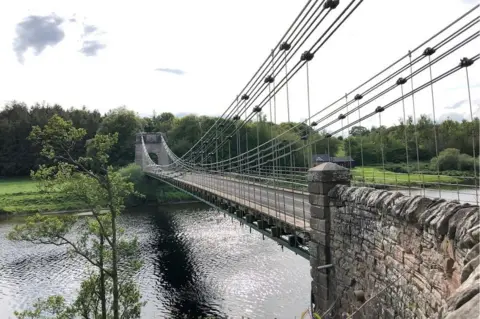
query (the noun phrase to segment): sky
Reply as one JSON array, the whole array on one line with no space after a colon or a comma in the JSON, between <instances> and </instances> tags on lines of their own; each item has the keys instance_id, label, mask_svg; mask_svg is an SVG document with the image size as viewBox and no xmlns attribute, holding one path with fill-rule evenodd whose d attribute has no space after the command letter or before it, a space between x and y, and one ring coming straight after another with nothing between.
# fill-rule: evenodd
<instances>
[{"instance_id":1,"label":"sky","mask_svg":"<svg viewBox=\"0 0 480 319\"><path fill-rule=\"evenodd\" d=\"M124 105L144 116L164 112L178 114L221 115L268 55L305 4L307 0L224 0L186 1L100 1L19 0L0 2L0 106L17 99L31 105L35 103L57 103L65 107L85 107L103 112ZM324 108L415 47L479 2L470 0L365 0L346 22L315 56L309 64L309 78L311 114L320 112L319 119L327 114ZM433 86L435 109L433 110L430 87L415 96L416 113L432 116L434 110L436 119L470 119L465 70L460 71ZM289 83L290 120L298 121L308 117L305 67ZM480 42L478 38L432 68L433 77L458 64L461 57L479 54ZM480 61L469 67L470 90L474 115L480 114ZM382 124L393 124L403 117L402 104L398 103L382 114ZM287 121L286 92L284 88L276 98L276 122ZM399 96L400 88L362 109L365 114ZM327 124L338 117L338 113L318 122L332 132L339 129L340 123ZM415 79L414 86L428 81L428 73L424 72ZM406 116L414 114L411 99L405 99ZM379 126L379 118L375 115L362 124ZM334 14L338 14L350 1L341 0ZM312 42L326 29L326 24L311 37ZM348 117L349 122L359 119L356 114ZM480 29L477 24L465 37ZM469 16L470 20L479 14L478 10ZM406 92L411 89L408 82L404 87ZM294 57L289 67L299 59Z\"/></svg>"}]
</instances>

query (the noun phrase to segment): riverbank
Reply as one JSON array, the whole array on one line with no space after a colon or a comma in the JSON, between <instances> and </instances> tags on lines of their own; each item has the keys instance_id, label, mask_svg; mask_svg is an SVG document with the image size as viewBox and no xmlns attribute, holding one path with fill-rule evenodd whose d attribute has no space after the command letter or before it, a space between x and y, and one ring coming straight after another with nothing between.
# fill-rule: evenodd
<instances>
[{"instance_id":1,"label":"riverbank","mask_svg":"<svg viewBox=\"0 0 480 319\"><path fill-rule=\"evenodd\" d=\"M45 192L39 189L37 182L27 178L19 178L15 179L6 179L0 180L0 214L12 214L16 213L31 214L43 212L66 211L76 211L88 208L84 203L68 195L56 192Z\"/></svg>"},{"instance_id":2,"label":"riverbank","mask_svg":"<svg viewBox=\"0 0 480 319\"><path fill-rule=\"evenodd\" d=\"M10 215L15 214L28 215L38 213L61 213L84 212L89 210L84 202L66 194L58 192L46 192L40 189L37 182L27 178L17 178L13 179L0 179L0 215ZM194 198L184 193L159 182L146 177L142 174L139 178L133 180L136 190L145 196L142 198L132 198L128 199L126 204L130 207L148 204L159 205L181 204L195 202Z\"/></svg>"}]
</instances>

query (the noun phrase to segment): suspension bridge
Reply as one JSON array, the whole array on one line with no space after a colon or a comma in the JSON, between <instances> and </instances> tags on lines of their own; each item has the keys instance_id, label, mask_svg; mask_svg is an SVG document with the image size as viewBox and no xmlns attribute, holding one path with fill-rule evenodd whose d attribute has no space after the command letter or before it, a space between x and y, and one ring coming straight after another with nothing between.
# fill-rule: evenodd
<instances>
[{"instance_id":1,"label":"suspension bridge","mask_svg":"<svg viewBox=\"0 0 480 319\"><path fill-rule=\"evenodd\" d=\"M430 136L434 143L437 157L441 138L438 128L438 104L436 87L451 78L462 84L472 124L479 115L473 104L469 71L480 57L478 4L413 48L406 48L403 55L331 103L314 110L310 102L312 67L316 56L340 28L348 28L348 20L364 2L327 0L323 1L308 1L296 18L249 81L223 113L186 153L177 155L170 149L166 135L159 133L139 133L137 137L136 161L147 175L160 180L196 197L221 210L308 259L327 277L336 275L327 269L333 267L335 254L329 240L322 242L321 235L325 234L335 237L332 222L325 212L336 205L329 196L342 185L368 187L367 194L374 194L376 188L381 195L393 190L392 201L382 195L381 205L397 205L398 197L417 206L426 201L432 205L455 204L458 210L473 207L478 213L478 197L479 127L473 127L471 134L471 152L475 161L473 172L454 183L445 182L438 166L433 174L416 173L390 174L385 168L385 147L387 133L384 123L389 111L399 108L404 128L402 152L407 166L420 166L420 143L417 131L419 113L428 107L433 123ZM383 169L377 176L371 174L364 162L363 137L359 138L358 152L353 155L348 132L354 127L377 120L379 141L376 145ZM298 105L292 106L289 85L294 78L298 78L305 73L304 85L306 100L304 121L291 123L291 112L300 113ZM327 303L316 308L331 311L344 294L329 285ZM345 159L341 164L331 149L332 138L345 139ZM282 106L287 116L287 124L278 129L277 114ZM429 94L428 104L419 106L417 98L421 94ZM314 290L321 277L312 273ZM267 132L267 141L260 139L260 132ZM157 155L158 163L151 159L152 152ZM320 297L313 298L318 306ZM326 151L322 156L317 156L319 151ZM321 253L326 256L321 263ZM323 158L320 164L315 158Z\"/></svg>"}]
</instances>

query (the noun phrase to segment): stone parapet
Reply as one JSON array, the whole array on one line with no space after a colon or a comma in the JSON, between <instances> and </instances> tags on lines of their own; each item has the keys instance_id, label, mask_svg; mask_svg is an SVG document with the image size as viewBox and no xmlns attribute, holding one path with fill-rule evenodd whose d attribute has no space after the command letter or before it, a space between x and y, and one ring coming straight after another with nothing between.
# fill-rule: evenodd
<instances>
[{"instance_id":1,"label":"stone parapet","mask_svg":"<svg viewBox=\"0 0 480 319\"><path fill-rule=\"evenodd\" d=\"M337 310L351 314L356 312L354 318L478 318L478 291L480 290L479 243L480 230L479 207L441 199L432 199L419 196L407 196L402 193L363 187L353 187L338 185L329 190L330 205L328 213L331 217L329 242L335 271L335 292L340 301ZM368 305L357 311L364 301L370 298L374 298ZM477 310L476 317L467 316ZM316 211L320 216L323 211Z\"/></svg>"}]
</instances>

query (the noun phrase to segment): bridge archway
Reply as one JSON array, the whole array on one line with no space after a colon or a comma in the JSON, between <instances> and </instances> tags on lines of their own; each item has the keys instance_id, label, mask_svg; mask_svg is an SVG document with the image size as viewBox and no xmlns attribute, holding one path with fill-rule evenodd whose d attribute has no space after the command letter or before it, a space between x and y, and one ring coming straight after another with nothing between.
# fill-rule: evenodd
<instances>
[{"instance_id":1,"label":"bridge archway","mask_svg":"<svg viewBox=\"0 0 480 319\"><path fill-rule=\"evenodd\" d=\"M143 152L142 145L142 138L143 138L147 152L149 153L152 160L161 165L166 165L170 164L170 160L166 151L162 144L162 136L165 141L166 139L164 134L160 132L156 132L148 133L142 132L136 134L135 151L135 164L142 166L142 156Z\"/></svg>"}]
</instances>

